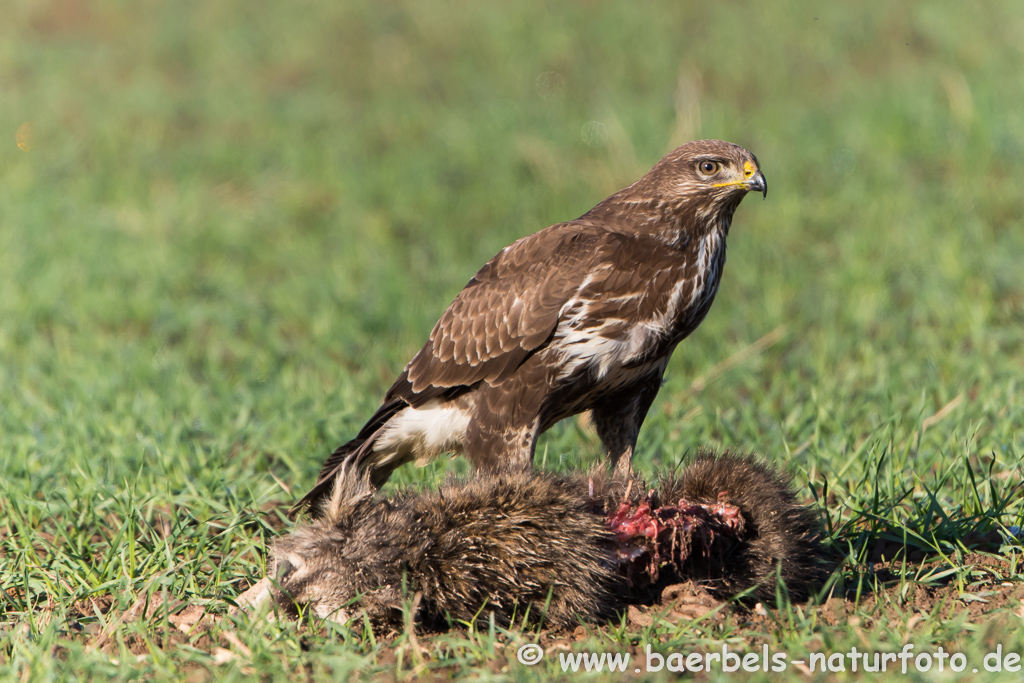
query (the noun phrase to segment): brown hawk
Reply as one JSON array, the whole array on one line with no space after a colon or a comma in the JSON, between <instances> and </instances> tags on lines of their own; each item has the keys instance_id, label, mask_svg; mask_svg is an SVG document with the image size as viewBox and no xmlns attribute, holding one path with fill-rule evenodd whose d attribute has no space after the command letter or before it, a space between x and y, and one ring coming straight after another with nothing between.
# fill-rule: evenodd
<instances>
[{"instance_id":1,"label":"brown hawk","mask_svg":"<svg viewBox=\"0 0 1024 683\"><path fill-rule=\"evenodd\" d=\"M328 457L313 489L295 506L315 505L326 495L337 477L368 474L375 487L383 484L396 467L411 461L425 462L444 452L463 452L477 469L531 464L537 437L561 419L588 410L612 464L628 472L639 429L657 392L672 350L704 320L718 289L726 254L726 238L734 212L748 191L767 192L766 181L753 154L736 145L715 140L689 142L668 154L637 182L605 199L578 219L548 227L507 246L479 270L436 323L425 346L411 360L357 436Z\"/></svg>"}]
</instances>

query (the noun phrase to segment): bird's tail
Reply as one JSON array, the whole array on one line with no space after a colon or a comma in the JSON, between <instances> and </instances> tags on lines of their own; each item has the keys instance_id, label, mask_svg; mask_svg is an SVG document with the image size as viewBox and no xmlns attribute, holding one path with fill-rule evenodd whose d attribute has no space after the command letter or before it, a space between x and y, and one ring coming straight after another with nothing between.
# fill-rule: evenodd
<instances>
[{"instance_id":1,"label":"bird's tail","mask_svg":"<svg viewBox=\"0 0 1024 683\"><path fill-rule=\"evenodd\" d=\"M355 438L337 448L325 461L312 489L290 509L289 514L293 517L307 507L317 516L319 510L330 496L334 484L338 477L357 477L361 479L367 476L372 486L378 488L384 484L398 463L388 464L374 463L371 458L375 443L389 420L408 405L406 401L399 399L390 399L383 404L363 427Z\"/></svg>"}]
</instances>

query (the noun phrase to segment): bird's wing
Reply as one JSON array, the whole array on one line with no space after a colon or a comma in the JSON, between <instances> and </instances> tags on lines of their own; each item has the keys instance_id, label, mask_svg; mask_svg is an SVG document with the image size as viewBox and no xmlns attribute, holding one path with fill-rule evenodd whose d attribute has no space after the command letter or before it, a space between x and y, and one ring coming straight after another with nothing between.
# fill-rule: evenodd
<instances>
[{"instance_id":1,"label":"bird's wing","mask_svg":"<svg viewBox=\"0 0 1024 683\"><path fill-rule=\"evenodd\" d=\"M413 395L434 394L443 389L471 385L484 380L495 383L512 373L525 359L548 341L558 324L559 312L580 288L595 260L602 258L600 244L607 241L607 233L592 226L568 223L556 225L521 239L503 250L480 269L439 319L424 346L408 365L403 375ZM393 390L405 382L400 378Z\"/></svg>"},{"instance_id":2,"label":"bird's wing","mask_svg":"<svg viewBox=\"0 0 1024 683\"><path fill-rule=\"evenodd\" d=\"M562 316L586 303L593 317L622 319L632 317L651 282L647 271L668 272L670 257L658 255L649 244L641 244L636 236L612 231L596 223L575 221L559 224L515 242L490 260L470 281L437 322L426 344L415 356L390 391L387 398L403 398L414 405L482 381L498 383L515 371L528 357L550 341Z\"/></svg>"}]
</instances>

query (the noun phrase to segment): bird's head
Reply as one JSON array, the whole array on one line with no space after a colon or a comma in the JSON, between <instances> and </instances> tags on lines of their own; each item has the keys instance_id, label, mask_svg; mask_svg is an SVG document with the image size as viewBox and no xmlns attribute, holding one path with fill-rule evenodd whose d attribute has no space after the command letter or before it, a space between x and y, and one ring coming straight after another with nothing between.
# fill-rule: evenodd
<instances>
[{"instance_id":1,"label":"bird's head","mask_svg":"<svg viewBox=\"0 0 1024 683\"><path fill-rule=\"evenodd\" d=\"M667 197L702 199L717 205L738 203L750 191L760 192L765 198L767 193L767 182L754 155L740 146L720 140L701 140L684 144L667 155L653 167L641 182L650 181L649 188Z\"/></svg>"},{"instance_id":2,"label":"bird's head","mask_svg":"<svg viewBox=\"0 0 1024 683\"><path fill-rule=\"evenodd\" d=\"M767 197L767 183L755 156L740 146L720 140L701 140L684 144L668 154L637 182L613 195L594 208L588 215L603 217L606 223L615 218L630 230L648 232L670 243L687 242L696 234L715 229L727 234L735 210L749 191L756 191Z\"/></svg>"}]
</instances>

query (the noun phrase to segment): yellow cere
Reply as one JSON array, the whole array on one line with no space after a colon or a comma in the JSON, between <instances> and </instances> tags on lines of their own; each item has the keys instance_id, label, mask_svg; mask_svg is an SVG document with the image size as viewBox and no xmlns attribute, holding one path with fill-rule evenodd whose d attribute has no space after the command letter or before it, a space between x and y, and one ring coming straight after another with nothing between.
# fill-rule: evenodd
<instances>
[{"instance_id":1,"label":"yellow cere","mask_svg":"<svg viewBox=\"0 0 1024 683\"><path fill-rule=\"evenodd\" d=\"M744 164L744 179L713 184L713 187L722 187L744 185L747 179L748 179L755 173L755 169L751 162L747 161Z\"/></svg>"}]
</instances>

